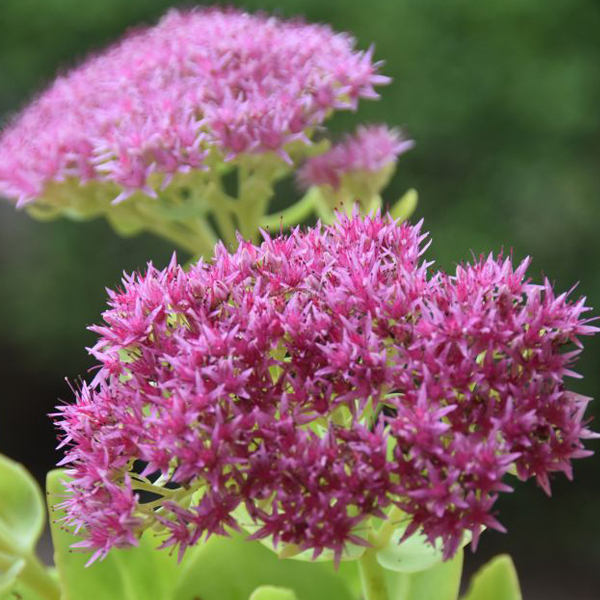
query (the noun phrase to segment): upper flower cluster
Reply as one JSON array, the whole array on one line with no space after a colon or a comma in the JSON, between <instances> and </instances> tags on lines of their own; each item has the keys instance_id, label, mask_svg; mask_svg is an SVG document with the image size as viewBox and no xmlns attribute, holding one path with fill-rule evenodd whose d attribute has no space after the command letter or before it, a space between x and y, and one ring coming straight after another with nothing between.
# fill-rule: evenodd
<instances>
[{"instance_id":1,"label":"upper flower cluster","mask_svg":"<svg viewBox=\"0 0 600 600\"><path fill-rule=\"evenodd\" d=\"M220 245L211 264L200 262L186 272L173 261L165 270L125 277L122 290L112 292L103 325L92 328L101 338L90 351L102 364L92 384L82 386L74 404L60 407L57 420L71 475L71 495L64 503L70 524L82 526L87 538L81 543L103 555L112 547L131 544L142 530L160 524L168 533L164 545L177 545L183 550L204 535L221 534L239 526L250 528L252 536L319 552L331 549L338 561L348 543L365 544L369 516L385 518L384 508L396 504L410 520L407 535L420 528L432 542L442 540L446 556L454 554L465 530L477 538L484 526L500 528L491 511L499 493L510 489L504 478L510 471L523 479L534 477L548 492L550 475L556 471L571 472L571 459L588 455L581 440L591 436L583 417L586 399L566 389L565 380L580 349L579 337L596 332L585 317L585 304L554 293L549 283L534 286L526 278L527 261L513 269L510 259L488 257L458 268L455 274L428 273L420 227L355 214L333 225L270 239L257 246L244 241L233 255Z\"/></svg>"},{"instance_id":2,"label":"upper flower cluster","mask_svg":"<svg viewBox=\"0 0 600 600\"><path fill-rule=\"evenodd\" d=\"M203 9L186 12L171 11L155 27L131 33L124 41L56 80L0 136L0 193L24 203L43 195L48 184L71 178L84 182L92 180L115 182L126 196L137 189L153 194L157 182L164 185L173 174L207 167L215 158L230 159L242 153L275 152L287 160L292 142L306 142L312 132L333 110L354 109L359 98L377 98L373 86L389 81L378 73L371 52L357 52L352 36L335 33L328 27L244 13L236 10ZM158 181L148 181L154 173L159 175Z\"/></svg>"}]
</instances>

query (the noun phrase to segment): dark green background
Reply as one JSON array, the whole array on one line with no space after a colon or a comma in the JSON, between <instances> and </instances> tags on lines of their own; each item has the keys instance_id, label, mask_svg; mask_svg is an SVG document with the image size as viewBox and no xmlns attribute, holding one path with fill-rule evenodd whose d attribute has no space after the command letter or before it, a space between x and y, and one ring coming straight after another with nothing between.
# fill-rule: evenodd
<instances>
[{"instance_id":1,"label":"dark green background","mask_svg":"<svg viewBox=\"0 0 600 600\"><path fill-rule=\"evenodd\" d=\"M416 218L423 217L434 241L428 256L447 269L474 253L512 249L516 258L533 255L532 276L548 275L563 290L580 281L577 291L600 309L600 271L598 267L600 206L600 3L593 0L255 0L232 4L330 23L337 29L354 32L363 48L374 42L377 57L386 61L384 73L395 78L378 102L365 102L357 114L336 116L331 127L342 132L360 121L382 121L404 128L418 146L403 159L385 198L392 201L408 187L418 188L421 199ZM104 221L37 223L4 201L0 205L0 377L3 390L0 425L0 450L25 462L39 477L55 463L53 432L46 415L60 399L70 400L71 394L63 378L83 376L92 364L84 349L94 341L86 326L98 321L105 304L104 286L115 286L122 270L134 270L150 259L164 266L173 248L147 235L128 240L116 238ZM499 551L512 552L521 575L526 600L578 599L591 600L600 598L600 461L596 457L576 464L574 484L558 476L550 500L534 484L518 485L515 493L498 501L499 516L510 534L485 533L477 554L468 558L470 568ZM8 117L51 81L57 70L68 68L138 23L153 23L172 2L163 0L1 0L0 11L0 119ZM600 396L600 339L589 341L579 368L586 378L573 386L585 394Z\"/></svg>"}]
</instances>

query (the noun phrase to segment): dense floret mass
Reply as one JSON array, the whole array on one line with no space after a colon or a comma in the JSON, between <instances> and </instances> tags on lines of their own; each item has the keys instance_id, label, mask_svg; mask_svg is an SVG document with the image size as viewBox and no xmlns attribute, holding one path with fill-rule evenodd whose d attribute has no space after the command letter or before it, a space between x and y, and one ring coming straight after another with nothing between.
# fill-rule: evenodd
<instances>
[{"instance_id":1,"label":"dense floret mass","mask_svg":"<svg viewBox=\"0 0 600 600\"><path fill-rule=\"evenodd\" d=\"M422 258L424 239L419 226L399 225L387 217L359 217L356 213L333 224L272 239L268 235L258 247L244 241L233 255L220 244L211 263L200 262L186 271L173 262L165 269L125 277L122 289L112 292L103 324L93 328L100 340L90 351L101 363L94 380L80 389L74 404L61 406L57 418L71 478L69 497L63 504L69 522L85 534L81 545L104 555L111 547L129 546L144 529L161 525L166 533L164 546L177 546L181 552L204 536L246 527L256 539L269 538L276 544L294 544L317 555L330 550L338 561L349 544L366 545L369 517L383 518L392 504L403 510L410 523L407 534L421 529L432 543L441 540L447 558L455 552L466 530L476 538L484 527L502 528L491 511L499 493L510 490L506 474L536 479L546 491L553 471L571 472L571 460L588 454L581 441L590 435L583 417L586 399L566 389L565 380L580 349L579 337L594 333L583 301L555 295L549 283L534 286L526 278L527 261L514 269L510 259L489 257L457 268L455 275L434 272Z\"/></svg>"},{"instance_id":2,"label":"dense floret mass","mask_svg":"<svg viewBox=\"0 0 600 600\"><path fill-rule=\"evenodd\" d=\"M311 132L335 110L354 109L359 98L377 98L374 87L389 80L378 73L371 52L356 51L353 37L333 32L329 27L244 13L236 10L205 9L185 12L171 11L154 27L133 32L120 43L58 79L27 108L0 136L0 193L25 204L42 195L48 184L65 180L113 182L123 198L137 189L153 195L156 182L148 182L155 173L164 186L174 174L205 168L217 160L234 158L242 153L274 152L289 161L288 148L294 142L308 143Z\"/></svg>"}]
</instances>

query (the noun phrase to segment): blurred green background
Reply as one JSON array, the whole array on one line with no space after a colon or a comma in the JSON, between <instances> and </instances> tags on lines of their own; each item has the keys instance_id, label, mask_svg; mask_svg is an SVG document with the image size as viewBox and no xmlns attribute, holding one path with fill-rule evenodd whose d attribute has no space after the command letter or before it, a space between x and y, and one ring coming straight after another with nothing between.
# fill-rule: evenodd
<instances>
[{"instance_id":1,"label":"blurred green background","mask_svg":"<svg viewBox=\"0 0 600 600\"><path fill-rule=\"evenodd\" d=\"M416 149L404 156L385 198L393 202L407 187L417 187L421 201L415 218L423 217L434 241L428 256L446 269L476 253L512 249L516 258L533 255L533 277L549 276L561 290L580 282L576 294L587 295L591 305L600 308L599 228L600 216L600 2L594 0L241 0L227 4L331 23L335 29L353 32L363 49L375 42L377 58L386 60L383 72L395 79L378 102L364 102L357 114L335 116L332 129L343 132L361 121L383 122L402 127L417 143ZM28 465L39 477L57 461L52 427L46 415L58 401L72 399L65 379L84 377L92 364L84 348L94 342L86 326L98 321L105 304L105 286L114 287L123 271L138 269L148 260L165 266L173 248L147 235L127 240L117 238L104 221L38 223L1 201L0 210L0 378L4 387L0 423L0 450ZM518 485L515 493L502 498L496 506L509 534L485 533L477 554L467 557L470 570L496 552L511 552L521 574L525 600L558 599L597 600L600 596L600 460L595 457L575 465L575 484L557 476L551 500L534 485ZM98 50L134 25L154 22L174 1L164 0L4 0L0 1L0 118L3 122L53 79L56 72L77 64L88 52ZM572 385L582 393L600 397L600 339L589 341L578 370L586 376Z\"/></svg>"}]
</instances>

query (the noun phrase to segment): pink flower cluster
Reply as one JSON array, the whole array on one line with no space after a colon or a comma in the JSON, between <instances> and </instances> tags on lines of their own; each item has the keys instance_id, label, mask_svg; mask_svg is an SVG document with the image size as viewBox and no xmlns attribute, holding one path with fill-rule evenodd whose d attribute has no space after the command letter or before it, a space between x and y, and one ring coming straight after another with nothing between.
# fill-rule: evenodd
<instances>
[{"instance_id":1,"label":"pink flower cluster","mask_svg":"<svg viewBox=\"0 0 600 600\"><path fill-rule=\"evenodd\" d=\"M113 181L125 190L124 195L140 189L153 194L147 178L155 172L167 178L178 172L204 168L211 148L228 160L246 152L276 152L288 160L286 145L297 140L307 143L309 130L322 123L333 110L354 109L359 98L377 98L373 86L390 81L376 72L380 64L372 62L372 51L359 52L351 35L334 33L329 27L230 10L205 9L186 12L170 11L155 27L134 32L119 44L58 79L25 110L0 136L0 193L26 204L42 194L48 183L72 177L84 182L90 180Z\"/></svg>"},{"instance_id":2,"label":"pink flower cluster","mask_svg":"<svg viewBox=\"0 0 600 600\"><path fill-rule=\"evenodd\" d=\"M222 534L241 525L233 511L242 506L254 523L253 539L271 537L275 543L292 543L318 554L328 548L339 560L347 543L363 544L369 516L384 517L386 507L398 505L411 521L407 533L421 529L431 542L442 539L446 558L455 552L466 530L478 538L483 526L501 529L491 510L500 492L511 490L504 477L512 471L522 479L534 478L549 493L549 476L559 470L571 477L571 460L589 455L581 440L592 437L583 415L587 399L567 390L565 380L580 350L579 337L594 334L584 302L555 294L548 282L535 286L526 279L527 260L514 269L510 259L487 257L457 268L455 275L432 272L422 258L424 238L419 227L378 216L362 218L355 214L330 225L271 239L267 234L259 247L243 241L233 255L220 244L212 263L201 262L186 271L173 262L161 272L150 265L146 273L125 277L122 290L112 292L103 325L92 328L100 337L91 351L101 364L94 381L79 391L74 404L61 406L57 419L72 480L70 497L63 503L69 522L86 532L82 545L104 555L111 547L131 545L141 530L160 521L169 534L163 546L189 547L205 535ZM142 481L156 481L154 497L144 499Z\"/></svg>"},{"instance_id":3,"label":"pink flower cluster","mask_svg":"<svg viewBox=\"0 0 600 600\"><path fill-rule=\"evenodd\" d=\"M353 173L364 173L373 174L378 173L387 167L394 165L399 155L409 150L414 146L414 142L403 138L399 131L391 129L384 125L360 126L356 133L347 137L324 154L310 158L301 168L298 173L298 178L303 187L307 188L313 185L321 186L327 185L334 189L339 189L343 175Z\"/></svg>"}]
</instances>

